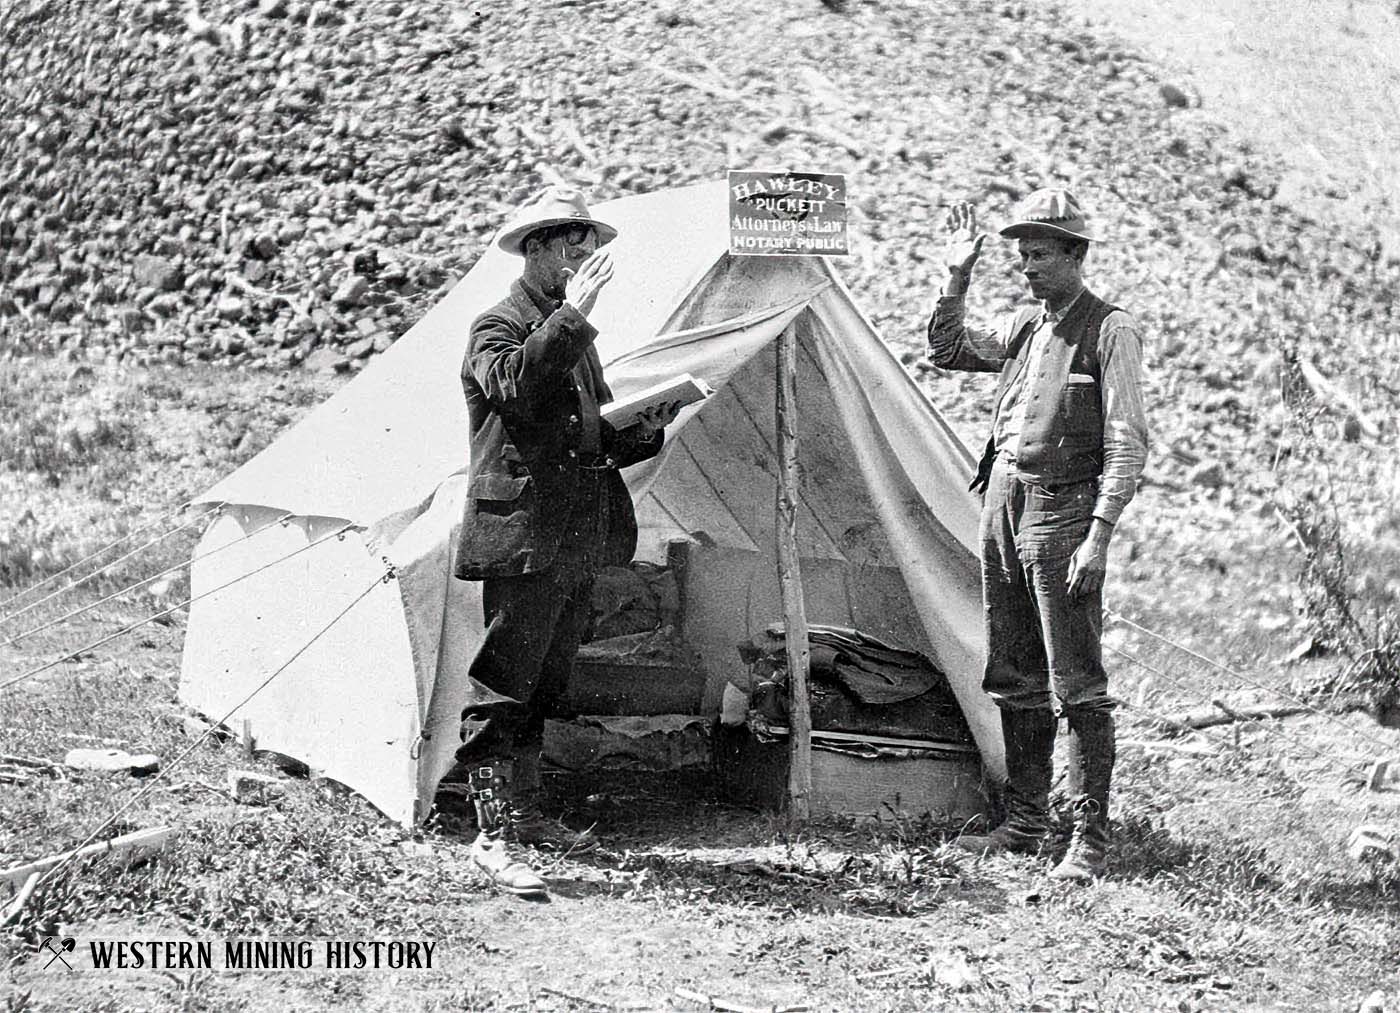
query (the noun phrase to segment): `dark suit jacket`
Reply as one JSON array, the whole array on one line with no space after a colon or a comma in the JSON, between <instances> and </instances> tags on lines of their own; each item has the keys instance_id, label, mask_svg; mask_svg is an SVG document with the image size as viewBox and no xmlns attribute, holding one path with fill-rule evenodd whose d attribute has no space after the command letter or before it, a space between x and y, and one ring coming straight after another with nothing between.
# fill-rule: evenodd
<instances>
[{"instance_id":1,"label":"dark suit jacket","mask_svg":"<svg viewBox=\"0 0 1400 1013\"><path fill-rule=\"evenodd\" d=\"M518 280L507 298L474 321L461 374L470 420L469 497L456 556L455 576L469 580L518 575L548 569L558 555L580 480L580 442L584 431L574 366L582 364L599 405L611 400L593 344L597 330L572 307L535 296ZM624 565L635 552L637 531L632 501L618 470L656 455L662 447L662 432L643 437L635 426L619 432L600 419L601 451L596 462L604 465L609 524L602 548L602 565Z\"/></svg>"}]
</instances>

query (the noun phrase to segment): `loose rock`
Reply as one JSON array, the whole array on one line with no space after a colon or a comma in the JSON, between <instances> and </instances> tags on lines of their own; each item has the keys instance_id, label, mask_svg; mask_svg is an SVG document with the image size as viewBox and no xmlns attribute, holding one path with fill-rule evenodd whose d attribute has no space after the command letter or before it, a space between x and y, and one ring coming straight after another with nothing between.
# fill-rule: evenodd
<instances>
[{"instance_id":1,"label":"loose rock","mask_svg":"<svg viewBox=\"0 0 1400 1013\"><path fill-rule=\"evenodd\" d=\"M1170 82L1165 82L1160 85L1159 93L1168 107L1177 108L1187 108L1190 104L1190 99L1187 93L1180 87Z\"/></svg>"},{"instance_id":2,"label":"loose rock","mask_svg":"<svg viewBox=\"0 0 1400 1013\"><path fill-rule=\"evenodd\" d=\"M227 779L230 793L236 802L251 805L267 805L285 796L286 782L271 776L248 770L229 770Z\"/></svg>"},{"instance_id":3,"label":"loose rock","mask_svg":"<svg viewBox=\"0 0 1400 1013\"><path fill-rule=\"evenodd\" d=\"M1348 837L1347 852L1352 861L1363 863L1386 863L1400 860L1400 855L1393 843L1395 837L1383 827L1375 826L1359 826Z\"/></svg>"},{"instance_id":4,"label":"loose rock","mask_svg":"<svg viewBox=\"0 0 1400 1013\"><path fill-rule=\"evenodd\" d=\"M331 298L336 304L344 306L356 306L362 304L365 296L369 289L369 282L363 276L354 275L342 282Z\"/></svg>"},{"instance_id":5,"label":"loose rock","mask_svg":"<svg viewBox=\"0 0 1400 1013\"><path fill-rule=\"evenodd\" d=\"M318 372L344 372L350 368L350 359L345 355L328 348L317 348L306 357L303 364L306 368Z\"/></svg>"},{"instance_id":6,"label":"loose rock","mask_svg":"<svg viewBox=\"0 0 1400 1013\"><path fill-rule=\"evenodd\" d=\"M147 255L137 256L133 266L132 276L137 285L163 292L173 292L183 288L185 281L184 275L179 265L163 257Z\"/></svg>"},{"instance_id":7,"label":"loose rock","mask_svg":"<svg viewBox=\"0 0 1400 1013\"><path fill-rule=\"evenodd\" d=\"M1219 460L1205 460L1193 467L1188 476L1190 483L1194 485L1209 489L1219 489L1225 485L1226 475L1224 466Z\"/></svg>"},{"instance_id":8,"label":"loose rock","mask_svg":"<svg viewBox=\"0 0 1400 1013\"><path fill-rule=\"evenodd\" d=\"M64 765L72 769L112 772L127 772L135 776L146 776L156 773L160 767L160 758L154 754L130 754L124 751L115 749L80 749L72 749L65 754Z\"/></svg>"}]
</instances>

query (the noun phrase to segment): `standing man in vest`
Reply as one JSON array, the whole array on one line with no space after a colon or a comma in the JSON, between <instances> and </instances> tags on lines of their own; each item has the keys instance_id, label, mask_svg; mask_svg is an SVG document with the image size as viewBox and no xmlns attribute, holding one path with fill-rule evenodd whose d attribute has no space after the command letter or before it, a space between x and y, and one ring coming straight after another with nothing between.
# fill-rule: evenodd
<instances>
[{"instance_id":1,"label":"standing man in vest","mask_svg":"<svg viewBox=\"0 0 1400 1013\"><path fill-rule=\"evenodd\" d=\"M552 186L521 208L496 238L500 249L523 258L523 271L505 299L473 321L461 374L470 422L469 494L455 561L456 578L481 582L486 636L472 663L457 760L467 768L479 827L471 858L499 887L521 895L544 894L546 884L509 848L512 842L579 851L597 845L589 834L576 835L538 809L538 767L545 717L566 688L579 644L591 617L591 592L598 569L631 561L638 534L632 503L619 469L657 455L677 405L654 408L640 423L619 431L600 417L599 406L612 400L594 343L598 330L587 320L614 271L607 249L618 230L592 217L579 190Z\"/></svg>"},{"instance_id":2,"label":"standing man in vest","mask_svg":"<svg viewBox=\"0 0 1400 1013\"><path fill-rule=\"evenodd\" d=\"M1140 388L1141 340L1134 318L1088 291L1081 277L1092 236L1076 199L1064 189L1041 189L1026 197L1000 235L1018 240L1020 268L1037 303L1020 308L997 332L982 332L964 324L964 299L984 241L968 204L954 204L948 216L947 276L928 329L929 357L941 368L1000 373L991 433L972 488L984 494L980 526L987 660L983 687L1000 708L1008 774L1005 822L987 835L961 838L959 844L975 852L1038 854L1050 831L1048 798L1058 711L1067 717L1078 787L1071 846L1050 876L1083 882L1104 874L1109 843L1109 793L1115 754L1113 703L1101 657L1102 587L1112 530L1133 495L1146 458L1147 432Z\"/></svg>"}]
</instances>

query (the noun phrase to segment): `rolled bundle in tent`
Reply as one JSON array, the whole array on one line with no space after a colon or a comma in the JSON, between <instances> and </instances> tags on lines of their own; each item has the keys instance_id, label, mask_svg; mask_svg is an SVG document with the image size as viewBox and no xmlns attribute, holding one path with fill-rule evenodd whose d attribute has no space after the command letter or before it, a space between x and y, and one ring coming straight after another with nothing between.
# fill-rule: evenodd
<instances>
[{"instance_id":1,"label":"rolled bundle in tent","mask_svg":"<svg viewBox=\"0 0 1400 1013\"><path fill-rule=\"evenodd\" d=\"M853 628L924 653L947 677L992 777L1005 776L996 708L982 692L981 602L976 549L977 501L965 490L974 459L880 339L828 262L812 257L730 257L723 182L610 201L597 211L620 229L612 248L616 272L591 315L609 384L620 400L681 372L708 380L716 395L682 411L657 457L623 472L639 514L639 559L663 565L674 543L688 543L683 638L703 668L702 710L717 714L725 685L744 663L734 647L782 618L775 559L774 343L786 327L797 334L802 471L797 529L807 613L812 622ZM465 501L468 420L458 375L472 319L500 299L520 270L520 260L492 248L435 308L355 379L197 501L226 504L195 550L191 576L193 602L184 651L179 696L205 714L222 715L282 665L286 668L239 710L260 747L287 754L358 791L390 817L407 823L425 817L438 782L452 764L467 668L482 635L480 585L453 579L451 559ZM321 636L325 624L384 575L391 574ZM325 540L281 565L266 565L320 538Z\"/></svg>"}]
</instances>

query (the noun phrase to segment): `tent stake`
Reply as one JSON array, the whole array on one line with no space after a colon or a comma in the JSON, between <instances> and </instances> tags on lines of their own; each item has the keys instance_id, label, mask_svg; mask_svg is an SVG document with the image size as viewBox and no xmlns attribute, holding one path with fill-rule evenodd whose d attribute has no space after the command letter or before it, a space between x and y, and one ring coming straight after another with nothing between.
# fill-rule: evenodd
<instances>
[{"instance_id":1,"label":"tent stake","mask_svg":"<svg viewBox=\"0 0 1400 1013\"><path fill-rule=\"evenodd\" d=\"M777 369L775 426L779 461L776 506L777 563L784 617L786 652L789 682L790 740L789 796L791 817L799 821L809 820L812 785L810 741L811 725L808 680L810 649L796 534L798 473L796 409L797 336L795 324L789 324L776 339Z\"/></svg>"}]
</instances>

